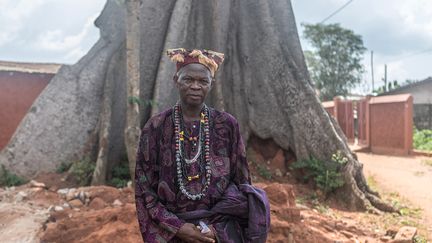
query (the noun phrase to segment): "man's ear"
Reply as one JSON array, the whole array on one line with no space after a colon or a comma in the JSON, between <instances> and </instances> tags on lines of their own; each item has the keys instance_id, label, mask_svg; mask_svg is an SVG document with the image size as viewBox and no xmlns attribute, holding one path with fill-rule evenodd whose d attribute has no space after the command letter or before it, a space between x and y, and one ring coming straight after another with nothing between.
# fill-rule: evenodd
<instances>
[{"instance_id":1,"label":"man's ear","mask_svg":"<svg viewBox=\"0 0 432 243\"><path fill-rule=\"evenodd\" d=\"M173 77L173 81L176 85L178 82L178 77L179 79L177 72Z\"/></svg>"}]
</instances>

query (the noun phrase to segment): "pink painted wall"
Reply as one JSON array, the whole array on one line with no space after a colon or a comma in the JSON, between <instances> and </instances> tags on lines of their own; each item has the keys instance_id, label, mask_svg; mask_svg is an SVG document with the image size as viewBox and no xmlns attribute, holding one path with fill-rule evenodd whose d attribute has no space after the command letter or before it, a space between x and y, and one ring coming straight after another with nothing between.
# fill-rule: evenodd
<instances>
[{"instance_id":1,"label":"pink painted wall","mask_svg":"<svg viewBox=\"0 0 432 243\"><path fill-rule=\"evenodd\" d=\"M10 139L21 121L35 100L47 85L54 75L55 74L37 73L30 73L14 71L0 71L0 150L3 149Z\"/></svg>"}]
</instances>

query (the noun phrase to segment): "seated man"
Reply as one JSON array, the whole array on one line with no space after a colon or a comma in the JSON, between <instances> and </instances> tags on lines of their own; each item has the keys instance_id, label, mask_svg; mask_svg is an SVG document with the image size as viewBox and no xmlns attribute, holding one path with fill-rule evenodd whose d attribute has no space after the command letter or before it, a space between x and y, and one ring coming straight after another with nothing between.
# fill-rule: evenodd
<instances>
[{"instance_id":1,"label":"seated man","mask_svg":"<svg viewBox=\"0 0 432 243\"><path fill-rule=\"evenodd\" d=\"M206 50L187 50L180 48L167 51L168 56L176 63L177 71L174 77L174 84L178 90L180 99L175 106L149 119L142 131L138 149L135 176L135 194L137 214L141 233L145 243L160 242L265 242L270 225L269 204L264 191L252 186L244 146L236 119L228 113L216 110L207 106L204 101L214 82L215 73L224 58L223 54Z\"/></svg>"}]
</instances>

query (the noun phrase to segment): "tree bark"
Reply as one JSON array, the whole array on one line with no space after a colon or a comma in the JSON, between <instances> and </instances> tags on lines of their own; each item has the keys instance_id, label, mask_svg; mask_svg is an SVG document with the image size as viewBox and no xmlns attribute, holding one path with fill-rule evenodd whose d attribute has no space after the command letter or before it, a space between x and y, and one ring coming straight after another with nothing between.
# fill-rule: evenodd
<instances>
[{"instance_id":1,"label":"tree bark","mask_svg":"<svg viewBox=\"0 0 432 243\"><path fill-rule=\"evenodd\" d=\"M126 45L127 82L127 95L128 99L126 119L125 138L125 143L129 165L130 173L133 185L134 187L136 156L137 146L140 134L139 100L140 67L140 22L139 18L140 8L140 0L126 0L127 14Z\"/></svg>"},{"instance_id":2,"label":"tree bark","mask_svg":"<svg viewBox=\"0 0 432 243\"><path fill-rule=\"evenodd\" d=\"M333 123L316 96L310 81L298 35L290 1L284 0L261 1L219 0L205 1L199 0L157 1L143 1L139 18L141 34L139 57L141 65L139 75L141 100L155 102L155 106L145 105L140 107L141 127L150 116L172 106L178 98L172 79L176 68L164 54L164 49L177 47L210 49L225 53L226 58L217 76L218 88L214 88L207 102L234 114L239 121L243 137L246 142L251 134L264 139L272 138L282 149L293 151L298 159L307 159L312 156L326 163L330 163L332 155L339 150L349 161L343 169L345 184L336 194L353 210L364 210L372 205L382 210L391 211L368 187L360 164L349 149L344 136L337 124ZM94 155L94 159L104 146L108 165L126 151L123 141L129 136L122 133L126 127L126 102L129 95L126 91L126 69L127 57L124 53L127 48L125 31L126 7L110 0L95 24L101 29L101 38L88 54L75 65L63 67L33 105L34 109L28 113L9 144L0 156L0 162L21 175L31 176L33 172L54 168L60 161L82 156L83 149L92 145L89 134L98 129L99 138ZM106 92L101 92L112 81L111 113L103 116ZM132 139L127 144L129 155L136 144ZM109 124L104 124L108 116Z\"/></svg>"}]
</instances>

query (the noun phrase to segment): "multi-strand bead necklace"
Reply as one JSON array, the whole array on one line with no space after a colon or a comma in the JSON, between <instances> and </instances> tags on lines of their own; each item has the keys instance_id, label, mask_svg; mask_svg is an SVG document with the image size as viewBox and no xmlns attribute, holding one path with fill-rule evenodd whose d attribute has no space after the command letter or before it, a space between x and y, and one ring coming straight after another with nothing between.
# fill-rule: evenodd
<instances>
[{"instance_id":1,"label":"multi-strand bead necklace","mask_svg":"<svg viewBox=\"0 0 432 243\"><path fill-rule=\"evenodd\" d=\"M184 123L181 108L178 101L174 108L174 119L175 141L175 147L176 165L179 190L188 198L192 200L199 200L205 196L211 181L210 152L210 143L209 120L210 115L208 107L205 104L201 112L201 117L198 138L192 140L199 141L198 147L199 146L197 153L192 159L187 159L186 156L184 144L185 136ZM186 189L185 180L190 181L197 179L203 180L200 175L200 174L189 176L186 169L187 165L199 162L205 161L205 179L201 192L195 194L190 192Z\"/></svg>"}]
</instances>

